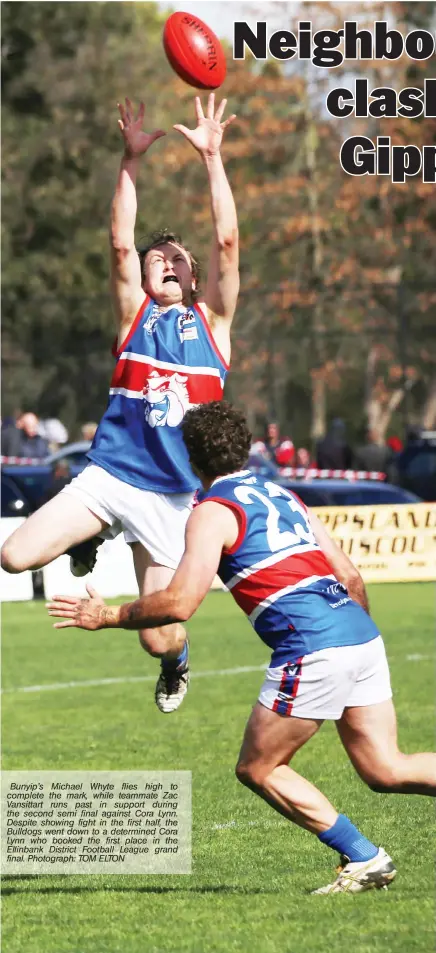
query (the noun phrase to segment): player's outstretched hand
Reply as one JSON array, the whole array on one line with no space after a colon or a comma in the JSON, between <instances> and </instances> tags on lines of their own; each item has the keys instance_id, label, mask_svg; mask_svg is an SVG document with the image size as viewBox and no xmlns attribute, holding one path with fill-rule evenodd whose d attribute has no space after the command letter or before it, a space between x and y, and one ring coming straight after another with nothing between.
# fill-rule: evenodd
<instances>
[{"instance_id":1,"label":"player's outstretched hand","mask_svg":"<svg viewBox=\"0 0 436 953\"><path fill-rule=\"evenodd\" d=\"M49 615L64 619L65 621L54 623L54 628L59 629L69 627L76 627L93 631L104 627L104 610L106 605L103 599L88 583L86 587L89 598L57 595L53 597L53 601L46 604Z\"/></svg>"},{"instance_id":2,"label":"player's outstretched hand","mask_svg":"<svg viewBox=\"0 0 436 953\"><path fill-rule=\"evenodd\" d=\"M224 132L227 126L237 117L234 113L222 123L221 120L228 100L223 99L215 111L215 100L214 93L211 93L208 99L207 112L205 117L200 98L195 96L195 106L197 121L197 129L191 130L183 125L177 124L172 127L182 133L185 137L201 155L206 156L215 155L219 152Z\"/></svg>"},{"instance_id":3,"label":"player's outstretched hand","mask_svg":"<svg viewBox=\"0 0 436 953\"><path fill-rule=\"evenodd\" d=\"M125 154L127 158L136 158L145 153L154 141L166 134L164 130L158 129L150 133L145 132L142 127L145 113L145 107L143 102L140 103L137 115L135 119L132 103L127 97L124 105L118 102L118 107L121 117L118 121L118 125L121 131L125 144Z\"/></svg>"}]
</instances>

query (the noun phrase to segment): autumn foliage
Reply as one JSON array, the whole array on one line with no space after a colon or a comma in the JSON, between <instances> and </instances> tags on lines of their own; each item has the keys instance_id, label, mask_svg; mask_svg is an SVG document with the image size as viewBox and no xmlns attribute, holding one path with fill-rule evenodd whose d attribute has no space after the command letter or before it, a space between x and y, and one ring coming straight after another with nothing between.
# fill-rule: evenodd
<instances>
[{"instance_id":1,"label":"autumn foliage","mask_svg":"<svg viewBox=\"0 0 436 953\"><path fill-rule=\"evenodd\" d=\"M436 383L436 205L433 187L417 178L396 186L385 176L350 177L341 170L338 157L341 141L352 134L389 135L394 143L430 144L435 141L434 120L333 120L323 106L332 76L301 64L287 70L275 61L234 63L228 53L228 76L222 91L239 118L226 135L223 155L238 207L241 244L241 295L235 323L233 369L227 395L248 410L251 429L259 427L263 418L273 416L300 441L321 435L330 416L343 416L354 433L368 419L382 434L412 422L435 425ZM3 312L4 414L28 403L45 416L61 416L71 428L80 420L97 417L104 409L112 363L110 344L113 336L108 289L107 221L120 151L116 104L125 94L145 101L150 124L170 130L175 121L189 125L193 117L192 91L172 74L161 48L162 19L153 3L5 3L3 7ZM137 237L168 224L203 258L211 235L205 172L188 144L172 131L149 152L140 176ZM422 86L430 67L405 59L395 63L353 63L353 74L368 77L372 86ZM324 26L347 18L374 19L374 5L313 4L307 15ZM391 4L392 17L416 22L432 4ZM339 86L341 73L335 70L334 82Z\"/></svg>"}]
</instances>

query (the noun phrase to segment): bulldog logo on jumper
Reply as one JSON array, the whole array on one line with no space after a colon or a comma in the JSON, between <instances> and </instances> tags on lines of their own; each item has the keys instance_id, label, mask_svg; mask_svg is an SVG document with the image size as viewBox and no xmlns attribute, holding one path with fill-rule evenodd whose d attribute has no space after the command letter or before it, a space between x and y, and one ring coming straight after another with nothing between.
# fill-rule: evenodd
<instances>
[{"instance_id":1,"label":"bulldog logo on jumper","mask_svg":"<svg viewBox=\"0 0 436 953\"><path fill-rule=\"evenodd\" d=\"M188 377L177 372L166 375L153 370L143 391L145 406L145 418L150 427L164 426L175 427L179 425L190 405L187 384Z\"/></svg>"}]
</instances>

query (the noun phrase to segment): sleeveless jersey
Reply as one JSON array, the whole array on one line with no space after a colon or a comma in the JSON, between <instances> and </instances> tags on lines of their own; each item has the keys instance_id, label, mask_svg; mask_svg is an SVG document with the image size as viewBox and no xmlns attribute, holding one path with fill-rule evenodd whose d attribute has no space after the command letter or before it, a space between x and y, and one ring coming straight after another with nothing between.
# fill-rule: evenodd
<instances>
[{"instance_id":1,"label":"sleeveless jersey","mask_svg":"<svg viewBox=\"0 0 436 953\"><path fill-rule=\"evenodd\" d=\"M198 486L198 481L192 472L179 425L190 406L221 399L228 366L219 352L205 317L198 305L187 308L183 305L175 305L164 311L147 295L124 342L114 353L117 361L111 382L107 408L98 428L89 455L90 460L128 484L144 489L170 493L193 492Z\"/></svg>"},{"instance_id":2,"label":"sleeveless jersey","mask_svg":"<svg viewBox=\"0 0 436 953\"><path fill-rule=\"evenodd\" d=\"M377 638L379 631L364 609L351 599L346 589L337 579L330 564L316 541L309 523L307 508L297 496L276 484L255 476L248 470L217 479L208 491L200 494L199 503L212 500L227 506L236 513L240 527L238 537L232 549L223 551L218 574L261 638L273 651L272 665L279 665L286 661L292 662L305 655L328 647L358 644Z\"/></svg>"}]
</instances>

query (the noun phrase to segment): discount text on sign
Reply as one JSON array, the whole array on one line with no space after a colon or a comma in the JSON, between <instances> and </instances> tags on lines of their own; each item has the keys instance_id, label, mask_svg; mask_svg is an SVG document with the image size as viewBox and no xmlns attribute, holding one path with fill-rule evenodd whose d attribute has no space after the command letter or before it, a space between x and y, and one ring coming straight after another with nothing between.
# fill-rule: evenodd
<instances>
[{"instance_id":1,"label":"discount text on sign","mask_svg":"<svg viewBox=\"0 0 436 953\"><path fill-rule=\"evenodd\" d=\"M413 504L337 507L323 507L315 510L327 530L350 558L362 575L365 582L435 581L436 577L436 503L419 503Z\"/></svg>"}]
</instances>

